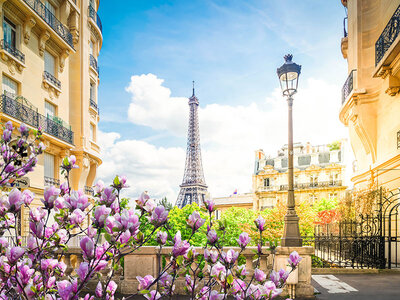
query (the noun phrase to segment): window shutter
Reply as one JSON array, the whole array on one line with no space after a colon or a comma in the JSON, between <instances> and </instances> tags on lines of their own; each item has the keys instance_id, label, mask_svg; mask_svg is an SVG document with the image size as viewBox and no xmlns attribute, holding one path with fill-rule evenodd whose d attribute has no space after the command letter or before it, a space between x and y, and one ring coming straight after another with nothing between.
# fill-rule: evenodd
<instances>
[{"instance_id":1,"label":"window shutter","mask_svg":"<svg viewBox=\"0 0 400 300\"><path fill-rule=\"evenodd\" d=\"M45 177L54 178L55 168L54 157L55 156L48 153L44 153L44 175Z\"/></svg>"},{"instance_id":2,"label":"window shutter","mask_svg":"<svg viewBox=\"0 0 400 300\"><path fill-rule=\"evenodd\" d=\"M18 83L6 76L3 76L2 79L2 85L3 93L5 93L9 94L13 96L16 96L18 92Z\"/></svg>"},{"instance_id":3,"label":"window shutter","mask_svg":"<svg viewBox=\"0 0 400 300\"><path fill-rule=\"evenodd\" d=\"M56 107L52 104L46 101L45 102L45 113L46 117L52 118L52 117L56 116Z\"/></svg>"},{"instance_id":4,"label":"window shutter","mask_svg":"<svg viewBox=\"0 0 400 300\"><path fill-rule=\"evenodd\" d=\"M45 51L44 55L45 71L49 73L54 76L55 66L55 57L49 53L50 52Z\"/></svg>"}]
</instances>

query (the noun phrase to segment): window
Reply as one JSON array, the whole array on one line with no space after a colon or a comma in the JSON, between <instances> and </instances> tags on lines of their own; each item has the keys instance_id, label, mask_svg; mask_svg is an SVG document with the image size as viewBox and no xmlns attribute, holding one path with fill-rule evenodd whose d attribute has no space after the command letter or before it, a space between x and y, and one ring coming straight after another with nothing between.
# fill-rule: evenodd
<instances>
[{"instance_id":1,"label":"window","mask_svg":"<svg viewBox=\"0 0 400 300\"><path fill-rule=\"evenodd\" d=\"M265 187L269 187L271 182L270 183L270 178L265 178L264 181L264 185Z\"/></svg>"},{"instance_id":2,"label":"window","mask_svg":"<svg viewBox=\"0 0 400 300\"><path fill-rule=\"evenodd\" d=\"M45 116L48 118L53 119L56 115L56 106L47 101L45 101Z\"/></svg>"},{"instance_id":3,"label":"window","mask_svg":"<svg viewBox=\"0 0 400 300\"><path fill-rule=\"evenodd\" d=\"M89 44L90 49L90 53L93 57L94 56L94 52L93 48L94 46L92 41L90 41Z\"/></svg>"},{"instance_id":4,"label":"window","mask_svg":"<svg viewBox=\"0 0 400 300\"><path fill-rule=\"evenodd\" d=\"M3 75L2 80L2 89L4 94L8 94L10 96L15 97L18 93L18 83L15 81L6 76Z\"/></svg>"},{"instance_id":5,"label":"window","mask_svg":"<svg viewBox=\"0 0 400 300\"><path fill-rule=\"evenodd\" d=\"M96 129L95 125L91 123L90 126L90 137L91 141L95 141L96 139Z\"/></svg>"},{"instance_id":6,"label":"window","mask_svg":"<svg viewBox=\"0 0 400 300\"><path fill-rule=\"evenodd\" d=\"M338 174L331 174L330 177L330 185L335 185L337 183L338 179Z\"/></svg>"},{"instance_id":7,"label":"window","mask_svg":"<svg viewBox=\"0 0 400 300\"><path fill-rule=\"evenodd\" d=\"M5 42L7 45L5 46L8 46L14 49L16 48L16 25L14 24L6 18L4 16L3 27L4 37L3 37Z\"/></svg>"},{"instance_id":8,"label":"window","mask_svg":"<svg viewBox=\"0 0 400 300\"><path fill-rule=\"evenodd\" d=\"M55 57L52 55L47 51L44 52L44 57L45 71L49 73L54 76L55 72Z\"/></svg>"},{"instance_id":9,"label":"window","mask_svg":"<svg viewBox=\"0 0 400 300\"><path fill-rule=\"evenodd\" d=\"M48 178L54 178L55 170L55 159L54 155L48 153L44 153L44 176Z\"/></svg>"},{"instance_id":10,"label":"window","mask_svg":"<svg viewBox=\"0 0 400 300\"><path fill-rule=\"evenodd\" d=\"M318 197L314 194L309 194L310 203L313 205L313 203L314 205L317 200L318 202Z\"/></svg>"},{"instance_id":11,"label":"window","mask_svg":"<svg viewBox=\"0 0 400 300\"><path fill-rule=\"evenodd\" d=\"M94 0L90 0L89 2L91 7L94 7L92 8L96 9L95 5L95 1Z\"/></svg>"},{"instance_id":12,"label":"window","mask_svg":"<svg viewBox=\"0 0 400 300\"><path fill-rule=\"evenodd\" d=\"M317 186L318 184L318 176L316 175L311 175L310 178L310 186Z\"/></svg>"},{"instance_id":13,"label":"window","mask_svg":"<svg viewBox=\"0 0 400 300\"><path fill-rule=\"evenodd\" d=\"M90 83L90 100L94 102L97 102L95 101L96 97L96 87L95 83L91 82Z\"/></svg>"},{"instance_id":14,"label":"window","mask_svg":"<svg viewBox=\"0 0 400 300\"><path fill-rule=\"evenodd\" d=\"M332 200L337 199L337 194L335 193L330 193L329 196L329 200Z\"/></svg>"}]
</instances>

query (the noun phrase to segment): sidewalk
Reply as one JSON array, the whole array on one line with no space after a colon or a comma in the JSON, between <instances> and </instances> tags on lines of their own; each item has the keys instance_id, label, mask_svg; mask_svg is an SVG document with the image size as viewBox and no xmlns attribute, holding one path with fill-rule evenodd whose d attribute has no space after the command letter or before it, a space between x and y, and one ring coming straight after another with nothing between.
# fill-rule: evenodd
<instances>
[{"instance_id":1,"label":"sidewalk","mask_svg":"<svg viewBox=\"0 0 400 300\"><path fill-rule=\"evenodd\" d=\"M380 273L378 274L345 274L323 275L313 275L312 285L321 293L317 295L316 299L321 300L369 300L400 300L400 274L394 273Z\"/></svg>"}]
</instances>

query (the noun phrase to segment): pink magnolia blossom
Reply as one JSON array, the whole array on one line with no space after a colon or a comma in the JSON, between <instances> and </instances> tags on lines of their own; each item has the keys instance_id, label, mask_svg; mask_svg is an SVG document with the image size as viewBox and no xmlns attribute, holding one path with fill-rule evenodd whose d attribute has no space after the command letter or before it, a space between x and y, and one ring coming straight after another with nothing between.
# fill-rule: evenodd
<instances>
[{"instance_id":1,"label":"pink magnolia blossom","mask_svg":"<svg viewBox=\"0 0 400 300\"><path fill-rule=\"evenodd\" d=\"M221 252L221 256L224 262L231 264L235 263L238 257L239 257L239 253L233 250L234 249L229 249L226 253L223 251Z\"/></svg>"},{"instance_id":2,"label":"pink magnolia blossom","mask_svg":"<svg viewBox=\"0 0 400 300\"><path fill-rule=\"evenodd\" d=\"M76 271L81 281L85 281L87 276L89 272L89 266L88 262L82 262L79 267Z\"/></svg>"},{"instance_id":3,"label":"pink magnolia blossom","mask_svg":"<svg viewBox=\"0 0 400 300\"><path fill-rule=\"evenodd\" d=\"M302 259L296 251L293 251L289 256L288 261L289 265L293 268L295 268L299 263Z\"/></svg>"},{"instance_id":4,"label":"pink magnolia blossom","mask_svg":"<svg viewBox=\"0 0 400 300\"><path fill-rule=\"evenodd\" d=\"M57 188L53 186L49 186L51 187L46 187L44 191L44 200L42 200L46 208L50 208L50 209L54 207L54 203L55 201L58 197L60 193L60 189Z\"/></svg>"},{"instance_id":5,"label":"pink magnolia blossom","mask_svg":"<svg viewBox=\"0 0 400 300\"><path fill-rule=\"evenodd\" d=\"M174 246L172 251L172 255L175 257L177 257L181 255L186 255L190 247L190 244L185 240L182 241L180 231L178 231L175 236L174 239Z\"/></svg>"},{"instance_id":6,"label":"pink magnolia blossom","mask_svg":"<svg viewBox=\"0 0 400 300\"><path fill-rule=\"evenodd\" d=\"M94 243L92 239L86 236L80 241L80 245L85 257L89 259L93 257L94 253Z\"/></svg>"},{"instance_id":7,"label":"pink magnolia blossom","mask_svg":"<svg viewBox=\"0 0 400 300\"><path fill-rule=\"evenodd\" d=\"M167 221L168 217L168 210L167 212L164 206L159 206L155 208L150 218L150 223L157 227L162 226Z\"/></svg>"},{"instance_id":8,"label":"pink magnolia blossom","mask_svg":"<svg viewBox=\"0 0 400 300\"><path fill-rule=\"evenodd\" d=\"M145 298L149 300L157 300L161 298L161 297L160 293L155 290L150 291L147 295L146 293L144 296Z\"/></svg>"},{"instance_id":9,"label":"pink magnolia blossom","mask_svg":"<svg viewBox=\"0 0 400 300\"><path fill-rule=\"evenodd\" d=\"M215 202L213 200L209 199L205 200L204 201L205 208L210 212L208 213L212 213L215 209Z\"/></svg>"},{"instance_id":10,"label":"pink magnolia blossom","mask_svg":"<svg viewBox=\"0 0 400 300\"><path fill-rule=\"evenodd\" d=\"M7 251L6 255L9 263L12 264L13 264L20 258L24 255L25 251L23 248L19 247L13 247Z\"/></svg>"},{"instance_id":11,"label":"pink magnolia blossom","mask_svg":"<svg viewBox=\"0 0 400 300\"><path fill-rule=\"evenodd\" d=\"M10 210L13 211L19 211L22 205L23 203L24 205L24 200L22 194L18 189L14 188L9 194L8 198L9 200L10 206Z\"/></svg>"},{"instance_id":12,"label":"pink magnolia blossom","mask_svg":"<svg viewBox=\"0 0 400 300\"><path fill-rule=\"evenodd\" d=\"M102 206L98 206L95 208L94 217L97 224L100 228L104 227L104 223L107 217L111 212L111 211L112 210L104 205L100 205Z\"/></svg>"},{"instance_id":13,"label":"pink magnolia blossom","mask_svg":"<svg viewBox=\"0 0 400 300\"><path fill-rule=\"evenodd\" d=\"M139 283L138 290L144 290L148 289L153 282L154 280L153 276L149 275L144 276L146 277L137 276L136 279L137 279Z\"/></svg>"},{"instance_id":14,"label":"pink magnolia blossom","mask_svg":"<svg viewBox=\"0 0 400 300\"><path fill-rule=\"evenodd\" d=\"M105 185L103 181L101 180L99 180L95 185L93 188L95 196L96 195L101 194L101 191L102 193L105 187Z\"/></svg>"},{"instance_id":15,"label":"pink magnolia blossom","mask_svg":"<svg viewBox=\"0 0 400 300\"><path fill-rule=\"evenodd\" d=\"M205 249L204 252L204 258L208 261L212 263L215 263L217 260L219 255L217 251L216 251Z\"/></svg>"},{"instance_id":16,"label":"pink magnolia blossom","mask_svg":"<svg viewBox=\"0 0 400 300\"><path fill-rule=\"evenodd\" d=\"M215 230L209 230L207 234L208 243L211 245L214 245L218 240L219 239L217 234Z\"/></svg>"},{"instance_id":17,"label":"pink magnolia blossom","mask_svg":"<svg viewBox=\"0 0 400 300\"><path fill-rule=\"evenodd\" d=\"M194 211L189 217L187 221L187 225L191 228L192 228L192 232L194 232L198 230L205 222L205 219L202 219L200 215L197 211Z\"/></svg>"},{"instance_id":18,"label":"pink magnolia blossom","mask_svg":"<svg viewBox=\"0 0 400 300\"><path fill-rule=\"evenodd\" d=\"M120 244L124 244L128 242L131 237L130 231L128 230L127 230L123 232L120 236L118 240L120 242L122 243Z\"/></svg>"},{"instance_id":19,"label":"pink magnolia blossom","mask_svg":"<svg viewBox=\"0 0 400 300\"><path fill-rule=\"evenodd\" d=\"M162 231L158 231L156 235L156 239L157 243L159 243L161 245L165 245L165 244L167 240L168 235L167 233Z\"/></svg>"},{"instance_id":20,"label":"pink magnolia blossom","mask_svg":"<svg viewBox=\"0 0 400 300\"><path fill-rule=\"evenodd\" d=\"M83 213L81 209L78 208L74 210L69 217L71 225L72 224L77 225L82 223L85 218L85 214Z\"/></svg>"},{"instance_id":21,"label":"pink magnolia blossom","mask_svg":"<svg viewBox=\"0 0 400 300\"><path fill-rule=\"evenodd\" d=\"M115 189L112 187L106 187L101 194L99 201L101 204L105 204L109 206L110 205L116 200L117 194L115 193Z\"/></svg>"},{"instance_id":22,"label":"pink magnolia blossom","mask_svg":"<svg viewBox=\"0 0 400 300\"><path fill-rule=\"evenodd\" d=\"M99 281L95 289L95 293L96 297L101 298L102 298L103 293L103 289L101 281Z\"/></svg>"},{"instance_id":23,"label":"pink magnolia blossom","mask_svg":"<svg viewBox=\"0 0 400 300\"><path fill-rule=\"evenodd\" d=\"M78 190L80 191L72 191L70 196L65 198L68 205L66 206L71 209L77 209L77 208L83 211L84 210L89 206L88 197L84 194L82 190Z\"/></svg>"},{"instance_id":24,"label":"pink magnolia blossom","mask_svg":"<svg viewBox=\"0 0 400 300\"><path fill-rule=\"evenodd\" d=\"M255 269L254 274L255 277L254 277L256 281L261 282L261 283L265 281L266 279L266 275L263 271L259 269Z\"/></svg>"},{"instance_id":25,"label":"pink magnolia blossom","mask_svg":"<svg viewBox=\"0 0 400 300\"><path fill-rule=\"evenodd\" d=\"M239 240L238 238L237 241L240 247L243 249L249 244L250 240L251 240L249 236L246 232L242 232L239 236Z\"/></svg>"},{"instance_id":26,"label":"pink magnolia blossom","mask_svg":"<svg viewBox=\"0 0 400 300\"><path fill-rule=\"evenodd\" d=\"M264 231L265 229L265 221L266 223L265 218L264 220L261 216L261 214L254 222L256 226L259 231Z\"/></svg>"},{"instance_id":27,"label":"pink magnolia blossom","mask_svg":"<svg viewBox=\"0 0 400 300\"><path fill-rule=\"evenodd\" d=\"M34 200L35 194L29 190L24 190L22 193L23 203L24 201L25 205L30 205L33 200Z\"/></svg>"},{"instance_id":28,"label":"pink magnolia blossom","mask_svg":"<svg viewBox=\"0 0 400 300\"><path fill-rule=\"evenodd\" d=\"M114 296L115 293L117 288L117 284L113 281L111 280L108 284L106 288L106 290L107 294L111 296L111 297Z\"/></svg>"}]
</instances>

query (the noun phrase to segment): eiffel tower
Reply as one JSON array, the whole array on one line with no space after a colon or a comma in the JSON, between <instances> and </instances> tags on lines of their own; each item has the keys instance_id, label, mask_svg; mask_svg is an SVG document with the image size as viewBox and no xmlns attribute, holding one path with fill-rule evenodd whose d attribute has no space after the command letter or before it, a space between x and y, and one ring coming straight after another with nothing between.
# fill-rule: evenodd
<instances>
[{"instance_id":1,"label":"eiffel tower","mask_svg":"<svg viewBox=\"0 0 400 300\"><path fill-rule=\"evenodd\" d=\"M195 96L194 83L193 81L193 93L188 102L190 111L189 122L187 148L185 168L182 184L180 186L180 191L176 204L180 209L189 204L196 203L201 206L207 193L207 186L204 177L202 164L200 144L200 137L198 117L198 113L199 99Z\"/></svg>"}]
</instances>

